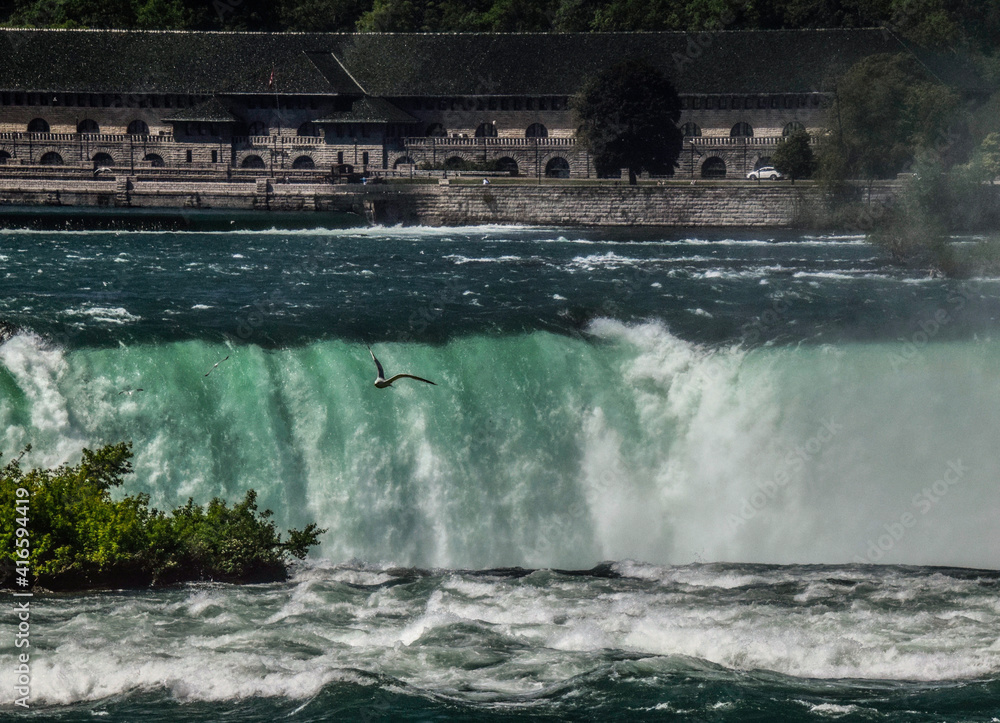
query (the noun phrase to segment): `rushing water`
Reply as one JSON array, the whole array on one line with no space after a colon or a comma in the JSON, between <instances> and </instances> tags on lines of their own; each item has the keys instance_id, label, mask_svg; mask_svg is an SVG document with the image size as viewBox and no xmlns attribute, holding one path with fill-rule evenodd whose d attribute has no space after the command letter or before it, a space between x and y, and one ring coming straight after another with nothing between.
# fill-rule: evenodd
<instances>
[{"instance_id":1,"label":"rushing water","mask_svg":"<svg viewBox=\"0 0 1000 723\"><path fill-rule=\"evenodd\" d=\"M0 318L21 329L0 347L0 451L11 454L31 442L33 466L75 461L81 447L132 439L136 470L127 491L144 491L160 509L255 489L282 528L316 522L330 531L288 584L236 588L206 583L159 591L35 598L33 714L65 720L454 720L994 720L1000 716L1000 597L1000 496L995 451L1000 441L1000 280L947 281L896 269L856 235L478 228L215 232L7 231L0 238ZM377 391L368 343L391 374L404 370L435 380L434 387L406 381ZM0 667L0 704L12 710L14 671ZM14 652L12 633L0 640L5 657Z\"/></svg>"}]
</instances>

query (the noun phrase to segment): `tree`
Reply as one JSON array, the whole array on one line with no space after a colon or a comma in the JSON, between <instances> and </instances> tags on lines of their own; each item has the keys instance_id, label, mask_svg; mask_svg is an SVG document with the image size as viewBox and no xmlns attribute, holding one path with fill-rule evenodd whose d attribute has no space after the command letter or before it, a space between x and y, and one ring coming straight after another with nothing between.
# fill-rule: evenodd
<instances>
[{"instance_id":1,"label":"tree","mask_svg":"<svg viewBox=\"0 0 1000 723\"><path fill-rule=\"evenodd\" d=\"M630 184L635 184L637 174L646 171L656 174L671 174L682 149L683 137L677 126L680 115L680 101L674 86L659 70L641 60L627 60L593 77L573 100L573 107L581 124L579 138L582 145L592 156L599 175L612 175L621 168L628 168Z\"/></svg>"},{"instance_id":2,"label":"tree","mask_svg":"<svg viewBox=\"0 0 1000 723\"><path fill-rule=\"evenodd\" d=\"M997 176L1000 176L1000 133L994 132L986 136L977 150L975 160L982 170L984 176L991 184Z\"/></svg>"},{"instance_id":3,"label":"tree","mask_svg":"<svg viewBox=\"0 0 1000 723\"><path fill-rule=\"evenodd\" d=\"M254 490L249 490L242 501L230 507L218 498L203 507L189 501L169 514L148 507L148 494L126 495L116 502L110 491L123 485L125 476L132 472L130 444L121 443L92 451L85 448L79 465L22 471L19 457L0 468L0 507L19 513L0 515L0 588L18 585L38 584L52 590L84 589L98 587L142 587L194 580L217 580L233 582L273 581L286 579L288 556L303 558L324 531L312 523L301 530L289 530L287 540L282 540L268 510L259 511Z\"/></svg>"},{"instance_id":4,"label":"tree","mask_svg":"<svg viewBox=\"0 0 1000 723\"><path fill-rule=\"evenodd\" d=\"M791 178L792 182L797 178L806 178L811 175L815 162L814 156L810 143L810 135L806 130L800 129L795 131L780 143L772 156L772 162L775 168L783 174Z\"/></svg>"},{"instance_id":5,"label":"tree","mask_svg":"<svg viewBox=\"0 0 1000 723\"><path fill-rule=\"evenodd\" d=\"M371 3L364 0L282 0L279 4L279 10L282 27L286 30L300 32L352 32L363 13L371 8Z\"/></svg>"},{"instance_id":6,"label":"tree","mask_svg":"<svg viewBox=\"0 0 1000 723\"><path fill-rule=\"evenodd\" d=\"M959 99L954 93L930 77L914 57L907 54L876 54L863 59L850 68L836 85L833 104L828 113L829 132L820 149L820 164L826 178L892 178L909 165L919 150L934 150L942 157L955 148L957 137L950 129L959 107Z\"/></svg>"}]
</instances>

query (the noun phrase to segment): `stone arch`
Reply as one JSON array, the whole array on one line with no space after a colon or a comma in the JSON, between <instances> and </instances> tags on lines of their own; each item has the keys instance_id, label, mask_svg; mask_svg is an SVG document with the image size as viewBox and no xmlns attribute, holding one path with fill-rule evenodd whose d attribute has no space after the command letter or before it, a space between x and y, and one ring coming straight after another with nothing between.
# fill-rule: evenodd
<instances>
[{"instance_id":1,"label":"stone arch","mask_svg":"<svg viewBox=\"0 0 1000 723\"><path fill-rule=\"evenodd\" d=\"M76 132L79 134L100 134L100 128L97 122L89 118L87 118L80 121L77 125Z\"/></svg>"},{"instance_id":2,"label":"stone arch","mask_svg":"<svg viewBox=\"0 0 1000 723\"><path fill-rule=\"evenodd\" d=\"M444 164L445 169L452 170L456 170L464 168L467 162L464 158L459 155L451 155L445 159Z\"/></svg>"},{"instance_id":3,"label":"stone arch","mask_svg":"<svg viewBox=\"0 0 1000 723\"><path fill-rule=\"evenodd\" d=\"M92 160L95 167L112 167L116 164L114 158L108 152L98 152L93 156Z\"/></svg>"},{"instance_id":4,"label":"stone arch","mask_svg":"<svg viewBox=\"0 0 1000 723\"><path fill-rule=\"evenodd\" d=\"M525 138L548 138L548 130L544 124L535 122L529 125L525 132Z\"/></svg>"},{"instance_id":5,"label":"stone arch","mask_svg":"<svg viewBox=\"0 0 1000 723\"><path fill-rule=\"evenodd\" d=\"M552 157L546 164L545 169L545 176L548 178L569 178L570 174L570 166L568 161L564 158L560 156Z\"/></svg>"},{"instance_id":6,"label":"stone arch","mask_svg":"<svg viewBox=\"0 0 1000 723\"><path fill-rule=\"evenodd\" d=\"M127 127L127 135L149 135L150 133L148 124L144 121L140 119L137 119L130 122Z\"/></svg>"},{"instance_id":7,"label":"stone arch","mask_svg":"<svg viewBox=\"0 0 1000 723\"><path fill-rule=\"evenodd\" d=\"M39 159L39 164L44 165L56 166L65 165L62 157L58 152L50 151L43 154Z\"/></svg>"},{"instance_id":8,"label":"stone arch","mask_svg":"<svg viewBox=\"0 0 1000 723\"><path fill-rule=\"evenodd\" d=\"M407 156L402 156L393 161L393 169L397 168L401 165L415 165L414 161L411 157Z\"/></svg>"},{"instance_id":9,"label":"stone arch","mask_svg":"<svg viewBox=\"0 0 1000 723\"><path fill-rule=\"evenodd\" d=\"M804 131L805 127L802 122L793 120L786 124L783 129L782 135L786 137L797 131Z\"/></svg>"},{"instance_id":10,"label":"stone arch","mask_svg":"<svg viewBox=\"0 0 1000 723\"><path fill-rule=\"evenodd\" d=\"M771 156L761 156L754 162L753 170L757 170L762 167L774 165L772 164Z\"/></svg>"},{"instance_id":11,"label":"stone arch","mask_svg":"<svg viewBox=\"0 0 1000 723\"><path fill-rule=\"evenodd\" d=\"M298 170L310 170L315 168L315 163L312 157L308 155L302 155L295 158L292 164L292 168Z\"/></svg>"},{"instance_id":12,"label":"stone arch","mask_svg":"<svg viewBox=\"0 0 1000 723\"><path fill-rule=\"evenodd\" d=\"M479 124L475 132L475 137L480 138L493 138L498 136L495 122L488 123L484 122Z\"/></svg>"},{"instance_id":13,"label":"stone arch","mask_svg":"<svg viewBox=\"0 0 1000 723\"><path fill-rule=\"evenodd\" d=\"M4 165L11 157L10 153L4 150L0 150L0 165Z\"/></svg>"},{"instance_id":14,"label":"stone arch","mask_svg":"<svg viewBox=\"0 0 1000 723\"><path fill-rule=\"evenodd\" d=\"M514 158L507 156L497 159L496 164L496 170L500 172L506 173L510 176L519 176L519 167L517 162Z\"/></svg>"},{"instance_id":15,"label":"stone arch","mask_svg":"<svg viewBox=\"0 0 1000 723\"><path fill-rule=\"evenodd\" d=\"M706 179L715 178L725 178L727 170L725 161L721 158L717 156L711 156L702 163L701 170L701 177Z\"/></svg>"},{"instance_id":16,"label":"stone arch","mask_svg":"<svg viewBox=\"0 0 1000 723\"><path fill-rule=\"evenodd\" d=\"M164 159L158 154L152 153L153 154L148 154L142 159L145 161L150 162L153 167L164 167L165 165Z\"/></svg>"},{"instance_id":17,"label":"stone arch","mask_svg":"<svg viewBox=\"0 0 1000 723\"><path fill-rule=\"evenodd\" d=\"M752 127L749 123L741 121L733 126L730 132L730 137L753 137L754 133Z\"/></svg>"},{"instance_id":18,"label":"stone arch","mask_svg":"<svg viewBox=\"0 0 1000 723\"><path fill-rule=\"evenodd\" d=\"M240 167L246 169L262 169L266 168L265 161L258 155L253 154L245 156L241 162Z\"/></svg>"},{"instance_id":19,"label":"stone arch","mask_svg":"<svg viewBox=\"0 0 1000 723\"><path fill-rule=\"evenodd\" d=\"M42 118L33 118L27 125L27 133L50 133L50 128L48 122Z\"/></svg>"},{"instance_id":20,"label":"stone arch","mask_svg":"<svg viewBox=\"0 0 1000 723\"><path fill-rule=\"evenodd\" d=\"M320 135L320 128L315 123L306 121L299 126L297 130L296 135L300 137L315 137Z\"/></svg>"},{"instance_id":21,"label":"stone arch","mask_svg":"<svg viewBox=\"0 0 1000 723\"><path fill-rule=\"evenodd\" d=\"M694 122L688 122L683 124L680 130L684 137L700 137L702 134L701 128Z\"/></svg>"},{"instance_id":22,"label":"stone arch","mask_svg":"<svg viewBox=\"0 0 1000 723\"><path fill-rule=\"evenodd\" d=\"M432 123L427 128L425 134L426 137L447 137L447 131L441 123Z\"/></svg>"}]
</instances>

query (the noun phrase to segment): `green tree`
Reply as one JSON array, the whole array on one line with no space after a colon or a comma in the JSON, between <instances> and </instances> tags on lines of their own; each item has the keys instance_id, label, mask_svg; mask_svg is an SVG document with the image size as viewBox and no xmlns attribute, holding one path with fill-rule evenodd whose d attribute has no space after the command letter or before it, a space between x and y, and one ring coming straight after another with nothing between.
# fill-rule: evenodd
<instances>
[{"instance_id":1,"label":"green tree","mask_svg":"<svg viewBox=\"0 0 1000 723\"><path fill-rule=\"evenodd\" d=\"M363 14L372 8L371 0L282 0L279 5L279 15L282 28L289 31L304 32L353 32L357 23Z\"/></svg>"},{"instance_id":2,"label":"green tree","mask_svg":"<svg viewBox=\"0 0 1000 723\"><path fill-rule=\"evenodd\" d=\"M646 171L656 174L671 174L682 149L683 138L677 124L680 117L680 101L674 86L658 69L641 60L627 60L606 70L590 79L572 103L581 125L579 141L592 156L599 175L612 175L620 169L628 168L630 184L635 184L637 174Z\"/></svg>"},{"instance_id":3,"label":"green tree","mask_svg":"<svg viewBox=\"0 0 1000 723\"><path fill-rule=\"evenodd\" d=\"M994 132L985 137L976 152L973 163L977 163L982 172L984 179L991 183L1000 175L1000 133Z\"/></svg>"},{"instance_id":4,"label":"green tree","mask_svg":"<svg viewBox=\"0 0 1000 723\"><path fill-rule=\"evenodd\" d=\"M824 176L832 179L857 178L871 179L893 177L909 165L918 151L935 149L941 154L955 145L949 130L959 108L958 96L930 77L913 56L906 54L876 54L863 59L850 68L836 85L832 107L828 111L829 131L820 147L820 166Z\"/></svg>"},{"instance_id":5,"label":"green tree","mask_svg":"<svg viewBox=\"0 0 1000 723\"><path fill-rule=\"evenodd\" d=\"M772 156L772 162L775 168L785 175L791 178L792 182L797 178L808 178L812 173L815 163L814 153L810 144L811 137L805 129L800 129L795 131L780 143Z\"/></svg>"},{"instance_id":6,"label":"green tree","mask_svg":"<svg viewBox=\"0 0 1000 723\"><path fill-rule=\"evenodd\" d=\"M8 512L0 517L0 587L10 587L26 559L18 551L28 549L27 578L49 589L76 589L102 586L133 587L201 579L247 582L284 579L288 555L302 558L323 532L313 523L300 530L290 530L284 542L270 519L271 511L258 511L254 490L248 491L242 501L231 508L216 498L204 508L189 502L169 515L148 507L148 494L128 495L116 501L110 491L121 486L131 470L131 446L123 443L93 451L85 449L79 465L23 472L18 457L0 470L0 505Z\"/></svg>"},{"instance_id":7,"label":"green tree","mask_svg":"<svg viewBox=\"0 0 1000 723\"><path fill-rule=\"evenodd\" d=\"M415 31L421 29L423 17L422 4L409 0L375 0L371 9L363 14L358 21L356 29L360 32L400 32Z\"/></svg>"}]
</instances>

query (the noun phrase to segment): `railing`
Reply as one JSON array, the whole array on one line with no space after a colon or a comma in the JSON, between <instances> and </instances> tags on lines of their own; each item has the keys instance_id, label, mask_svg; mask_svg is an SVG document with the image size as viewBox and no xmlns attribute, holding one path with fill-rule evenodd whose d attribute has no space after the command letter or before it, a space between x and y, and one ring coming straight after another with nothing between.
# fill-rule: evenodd
<instances>
[{"instance_id":1,"label":"railing","mask_svg":"<svg viewBox=\"0 0 1000 723\"><path fill-rule=\"evenodd\" d=\"M424 147L438 147L447 148L451 147L482 148L484 145L488 147L520 147L533 148L536 144L541 147L569 147L576 144L575 138L555 137L525 138L503 137L408 137L403 140L407 147L419 148Z\"/></svg>"},{"instance_id":2,"label":"railing","mask_svg":"<svg viewBox=\"0 0 1000 723\"><path fill-rule=\"evenodd\" d=\"M87 142L91 144L112 143L122 143L147 144L170 143L174 142L173 134L155 135L104 134L55 133L0 132L0 141L19 141L46 144L44 143Z\"/></svg>"},{"instance_id":3,"label":"railing","mask_svg":"<svg viewBox=\"0 0 1000 723\"><path fill-rule=\"evenodd\" d=\"M259 148L272 147L277 146L281 147L288 146L310 146L325 145L325 138L321 136L297 136L269 135L267 136L241 136L232 138L232 142L234 146L246 148L246 147Z\"/></svg>"},{"instance_id":4,"label":"railing","mask_svg":"<svg viewBox=\"0 0 1000 723\"><path fill-rule=\"evenodd\" d=\"M684 140L694 145L703 146L724 146L763 145L767 146L776 145L787 139L787 136L686 136ZM810 137L810 144L816 144L819 140L815 137Z\"/></svg>"}]
</instances>

